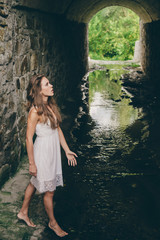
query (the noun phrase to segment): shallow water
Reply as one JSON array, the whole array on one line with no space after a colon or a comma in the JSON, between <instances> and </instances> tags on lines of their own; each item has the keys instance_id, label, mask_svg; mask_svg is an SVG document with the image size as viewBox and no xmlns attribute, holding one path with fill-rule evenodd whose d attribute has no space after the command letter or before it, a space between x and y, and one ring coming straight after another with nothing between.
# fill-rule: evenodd
<instances>
[{"instance_id":1,"label":"shallow water","mask_svg":"<svg viewBox=\"0 0 160 240\"><path fill-rule=\"evenodd\" d=\"M97 71L90 73L89 78L82 79L82 102L78 107L79 111L71 125L70 132L65 130L65 135L69 144L70 148L78 154L78 165L74 168L68 167L64 154L62 154L64 181L64 187L57 188L54 200L56 217L61 226L71 234L64 239L85 240L160 240L160 195L159 184L160 180L159 169L159 141L152 142L155 135L155 128L158 117L153 114L147 114L146 109L133 107L132 104L131 95L123 88L120 76L124 71L121 66L106 66L113 70ZM53 232L47 228L47 224L48 220L43 207L42 195L36 194L32 201L30 209L30 214L38 227L34 230L27 227L22 223L18 222L16 218L16 213L21 205L24 189L27 184L29 178L26 164L24 163L20 171L4 187L1 192L1 208L0 212L1 216L1 222L0 239L29 239L33 240L38 239L43 240L58 239Z\"/></svg>"}]
</instances>

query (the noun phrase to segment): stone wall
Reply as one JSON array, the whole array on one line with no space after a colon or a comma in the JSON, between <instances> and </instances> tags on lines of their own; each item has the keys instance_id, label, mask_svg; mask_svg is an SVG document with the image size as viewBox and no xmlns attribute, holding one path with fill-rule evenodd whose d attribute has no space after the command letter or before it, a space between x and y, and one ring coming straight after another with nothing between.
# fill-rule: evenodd
<instances>
[{"instance_id":1,"label":"stone wall","mask_svg":"<svg viewBox=\"0 0 160 240\"><path fill-rule=\"evenodd\" d=\"M134 55L133 60L136 62L140 62L141 58L141 48L140 41L139 40L135 42Z\"/></svg>"},{"instance_id":2,"label":"stone wall","mask_svg":"<svg viewBox=\"0 0 160 240\"><path fill-rule=\"evenodd\" d=\"M140 25L141 31L141 61L142 67L144 71L148 77L155 89L160 90L160 21L155 21L155 22L143 24L142 21Z\"/></svg>"},{"instance_id":3,"label":"stone wall","mask_svg":"<svg viewBox=\"0 0 160 240\"><path fill-rule=\"evenodd\" d=\"M0 185L2 185L9 176L16 170L25 146L25 141L26 121L27 115L25 107L26 99L26 89L29 79L33 73L44 73L54 85L56 99L61 107L69 99L74 98L80 78L86 73L87 69L87 48L88 50L86 32L87 24L80 24L66 20L63 16L44 13L40 11L24 8L12 7L10 0L0 3L0 103L1 101L0 116Z\"/></svg>"}]
</instances>

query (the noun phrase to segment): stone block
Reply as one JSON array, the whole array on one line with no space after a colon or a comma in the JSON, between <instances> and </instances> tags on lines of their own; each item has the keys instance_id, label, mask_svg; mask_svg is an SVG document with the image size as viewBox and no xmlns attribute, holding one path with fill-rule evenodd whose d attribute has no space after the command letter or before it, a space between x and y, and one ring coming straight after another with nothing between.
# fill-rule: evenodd
<instances>
[{"instance_id":1,"label":"stone block","mask_svg":"<svg viewBox=\"0 0 160 240\"><path fill-rule=\"evenodd\" d=\"M6 119L6 125L8 129L12 129L13 125L15 124L16 118L17 113L15 112L11 112L13 113L8 112L5 117Z\"/></svg>"},{"instance_id":2,"label":"stone block","mask_svg":"<svg viewBox=\"0 0 160 240\"><path fill-rule=\"evenodd\" d=\"M28 27L30 29L34 29L34 20L33 16L30 16L29 13L26 17L27 28Z\"/></svg>"},{"instance_id":3,"label":"stone block","mask_svg":"<svg viewBox=\"0 0 160 240\"><path fill-rule=\"evenodd\" d=\"M18 125L20 129L23 129L23 133L25 131L24 128L25 125L26 127L26 120L27 122L26 117L27 116L23 115L18 119Z\"/></svg>"},{"instance_id":4,"label":"stone block","mask_svg":"<svg viewBox=\"0 0 160 240\"><path fill-rule=\"evenodd\" d=\"M41 23L40 19L36 19L35 17L34 21L34 25L37 30L40 30L41 28Z\"/></svg>"},{"instance_id":5,"label":"stone block","mask_svg":"<svg viewBox=\"0 0 160 240\"><path fill-rule=\"evenodd\" d=\"M38 66L38 57L36 53L34 53L31 55L30 62L30 67L31 71L36 70Z\"/></svg>"},{"instance_id":6,"label":"stone block","mask_svg":"<svg viewBox=\"0 0 160 240\"><path fill-rule=\"evenodd\" d=\"M15 128L14 137L13 138L13 142L14 142L16 147L14 147L14 150L17 155L19 151L19 146L20 148L19 143L19 133L17 133L17 128ZM13 131L13 130L12 129L12 131Z\"/></svg>"},{"instance_id":7,"label":"stone block","mask_svg":"<svg viewBox=\"0 0 160 240\"><path fill-rule=\"evenodd\" d=\"M8 67L7 78L7 82L12 82L13 80L13 71L12 67Z\"/></svg>"},{"instance_id":8,"label":"stone block","mask_svg":"<svg viewBox=\"0 0 160 240\"><path fill-rule=\"evenodd\" d=\"M0 64L2 64L2 65L10 63L12 59L12 43L10 40L9 42L5 42L4 48L6 49L5 53L0 55Z\"/></svg>"},{"instance_id":9,"label":"stone block","mask_svg":"<svg viewBox=\"0 0 160 240\"><path fill-rule=\"evenodd\" d=\"M30 45L29 36L25 36L25 37L23 36L19 36L21 37L17 38L15 45L15 49L17 56L22 56L26 55L27 52L30 51L30 47L31 49Z\"/></svg>"},{"instance_id":10,"label":"stone block","mask_svg":"<svg viewBox=\"0 0 160 240\"><path fill-rule=\"evenodd\" d=\"M32 75L31 71L30 74L29 72L25 78L25 89L27 89L29 81L32 76Z\"/></svg>"},{"instance_id":11,"label":"stone block","mask_svg":"<svg viewBox=\"0 0 160 240\"><path fill-rule=\"evenodd\" d=\"M16 133L17 133L17 129L15 126L14 128L10 130L11 129L7 129L7 131L5 133L4 137L4 141L6 144L6 146L8 146L8 141L9 143L13 141L13 145L12 144L12 148L14 148L14 144L17 142L14 141L13 140ZM6 150L8 148L6 147L5 147ZM9 148L10 150L10 145Z\"/></svg>"},{"instance_id":12,"label":"stone block","mask_svg":"<svg viewBox=\"0 0 160 240\"><path fill-rule=\"evenodd\" d=\"M23 101L26 101L27 97L27 91L23 91Z\"/></svg>"},{"instance_id":13,"label":"stone block","mask_svg":"<svg viewBox=\"0 0 160 240\"><path fill-rule=\"evenodd\" d=\"M0 153L0 168L4 165L6 164L6 160L4 156L4 152L2 147Z\"/></svg>"},{"instance_id":14,"label":"stone block","mask_svg":"<svg viewBox=\"0 0 160 240\"><path fill-rule=\"evenodd\" d=\"M14 110L15 104L13 100L12 94L9 98L9 100L8 107L13 110Z\"/></svg>"},{"instance_id":15,"label":"stone block","mask_svg":"<svg viewBox=\"0 0 160 240\"><path fill-rule=\"evenodd\" d=\"M39 40L39 45L40 49L44 50L43 49L43 38L40 37Z\"/></svg>"},{"instance_id":16,"label":"stone block","mask_svg":"<svg viewBox=\"0 0 160 240\"><path fill-rule=\"evenodd\" d=\"M34 35L30 35L30 45L32 50L35 50L39 48L38 40L36 36Z\"/></svg>"},{"instance_id":17,"label":"stone block","mask_svg":"<svg viewBox=\"0 0 160 240\"><path fill-rule=\"evenodd\" d=\"M26 21L26 15L24 14L21 15L20 12L18 15L17 13L16 24L17 30L20 28L25 28L27 26Z\"/></svg>"},{"instance_id":18,"label":"stone block","mask_svg":"<svg viewBox=\"0 0 160 240\"><path fill-rule=\"evenodd\" d=\"M23 75L29 71L29 63L27 57L28 56L25 56L22 61L21 66L20 70L21 68L21 75Z\"/></svg>"},{"instance_id":19,"label":"stone block","mask_svg":"<svg viewBox=\"0 0 160 240\"><path fill-rule=\"evenodd\" d=\"M3 104L2 111L2 115L0 116L2 116L6 114L8 109L6 108L9 106L6 106L6 99L3 97L1 98L2 102L1 103Z\"/></svg>"},{"instance_id":20,"label":"stone block","mask_svg":"<svg viewBox=\"0 0 160 240\"><path fill-rule=\"evenodd\" d=\"M11 165L10 174L12 175L16 172L19 162L18 160L20 159L21 151L21 149L18 149L19 151L17 155L16 156L14 151L11 152L11 159L12 157Z\"/></svg>"},{"instance_id":21,"label":"stone block","mask_svg":"<svg viewBox=\"0 0 160 240\"><path fill-rule=\"evenodd\" d=\"M8 180L10 172L10 165L8 164L3 165L0 169L0 187Z\"/></svg>"},{"instance_id":22,"label":"stone block","mask_svg":"<svg viewBox=\"0 0 160 240\"><path fill-rule=\"evenodd\" d=\"M10 51L9 53L9 51L5 54L4 63L7 64L11 63L12 59L12 52Z\"/></svg>"},{"instance_id":23,"label":"stone block","mask_svg":"<svg viewBox=\"0 0 160 240\"><path fill-rule=\"evenodd\" d=\"M21 78L20 79L20 89L23 90L25 89L25 78L23 77Z\"/></svg>"},{"instance_id":24,"label":"stone block","mask_svg":"<svg viewBox=\"0 0 160 240\"><path fill-rule=\"evenodd\" d=\"M159 84L160 66L160 57L159 59L160 53L159 43L160 41L160 30L159 32L160 26L160 21L156 21L154 22L143 24L142 21L140 25L141 29L141 62L142 68L145 73L152 82L154 82L155 86L155 90L158 91L158 95L159 95L160 83Z\"/></svg>"},{"instance_id":25,"label":"stone block","mask_svg":"<svg viewBox=\"0 0 160 240\"><path fill-rule=\"evenodd\" d=\"M4 41L4 36L5 32L4 28L0 28L0 41Z\"/></svg>"},{"instance_id":26,"label":"stone block","mask_svg":"<svg viewBox=\"0 0 160 240\"><path fill-rule=\"evenodd\" d=\"M3 144L2 137L3 132L4 131L0 130L0 147L1 151L3 148Z\"/></svg>"},{"instance_id":27,"label":"stone block","mask_svg":"<svg viewBox=\"0 0 160 240\"><path fill-rule=\"evenodd\" d=\"M0 19L0 27L5 28L7 25L6 21L4 19Z\"/></svg>"},{"instance_id":28,"label":"stone block","mask_svg":"<svg viewBox=\"0 0 160 240\"><path fill-rule=\"evenodd\" d=\"M20 58L15 58L15 62L13 66L13 70L16 77L17 75L17 77L21 75L20 68L20 61L21 63Z\"/></svg>"},{"instance_id":29,"label":"stone block","mask_svg":"<svg viewBox=\"0 0 160 240\"><path fill-rule=\"evenodd\" d=\"M16 86L19 91L20 88L20 83L19 79L20 78L16 79Z\"/></svg>"},{"instance_id":30,"label":"stone block","mask_svg":"<svg viewBox=\"0 0 160 240\"><path fill-rule=\"evenodd\" d=\"M5 49L2 47L0 47L0 54L4 54L5 53Z\"/></svg>"},{"instance_id":31,"label":"stone block","mask_svg":"<svg viewBox=\"0 0 160 240\"><path fill-rule=\"evenodd\" d=\"M5 19L8 15L8 11L9 11L5 4L3 4L5 3L1 1L0 4L0 16L4 17Z\"/></svg>"},{"instance_id":32,"label":"stone block","mask_svg":"<svg viewBox=\"0 0 160 240\"><path fill-rule=\"evenodd\" d=\"M5 10L1 9L0 10L0 16L5 17L9 16L8 15L8 14Z\"/></svg>"},{"instance_id":33,"label":"stone block","mask_svg":"<svg viewBox=\"0 0 160 240\"><path fill-rule=\"evenodd\" d=\"M15 44L15 51L18 56L20 53L20 44L18 39Z\"/></svg>"},{"instance_id":34,"label":"stone block","mask_svg":"<svg viewBox=\"0 0 160 240\"><path fill-rule=\"evenodd\" d=\"M7 42L11 40L12 40L12 31L7 28L9 27L5 28L5 32L4 41Z\"/></svg>"}]
</instances>

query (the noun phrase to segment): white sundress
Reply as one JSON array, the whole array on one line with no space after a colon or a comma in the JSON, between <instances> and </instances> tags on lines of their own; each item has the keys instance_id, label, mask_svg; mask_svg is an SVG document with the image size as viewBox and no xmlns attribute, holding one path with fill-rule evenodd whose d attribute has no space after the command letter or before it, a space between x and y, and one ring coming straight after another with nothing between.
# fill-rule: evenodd
<instances>
[{"instance_id":1,"label":"white sundress","mask_svg":"<svg viewBox=\"0 0 160 240\"><path fill-rule=\"evenodd\" d=\"M40 193L42 193L48 191L53 191L55 190L57 186L63 186L62 166L61 161L61 153L58 129L52 129L50 123L49 119L46 123L37 123L36 128L36 139L34 143L34 159L37 169L37 175L36 177L32 176L30 180L30 181Z\"/></svg>"}]
</instances>

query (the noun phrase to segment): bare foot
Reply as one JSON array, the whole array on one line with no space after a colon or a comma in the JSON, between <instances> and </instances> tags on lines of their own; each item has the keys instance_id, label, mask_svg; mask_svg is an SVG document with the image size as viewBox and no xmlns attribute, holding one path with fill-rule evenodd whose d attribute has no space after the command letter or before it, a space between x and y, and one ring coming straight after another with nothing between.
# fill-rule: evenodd
<instances>
[{"instance_id":1,"label":"bare foot","mask_svg":"<svg viewBox=\"0 0 160 240\"><path fill-rule=\"evenodd\" d=\"M69 234L61 229L57 222L53 225L49 222L48 227L52 230L58 235L56 236L63 237L67 235Z\"/></svg>"},{"instance_id":2,"label":"bare foot","mask_svg":"<svg viewBox=\"0 0 160 240\"><path fill-rule=\"evenodd\" d=\"M23 220L28 226L32 227L36 227L36 225L29 219L28 215L24 214L21 212L20 211L17 215L17 216L19 220Z\"/></svg>"}]
</instances>

